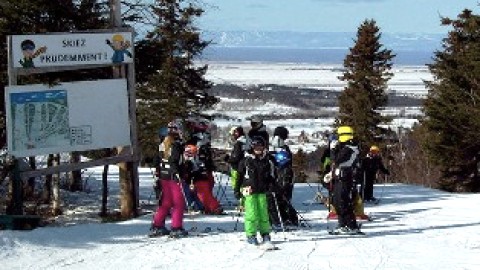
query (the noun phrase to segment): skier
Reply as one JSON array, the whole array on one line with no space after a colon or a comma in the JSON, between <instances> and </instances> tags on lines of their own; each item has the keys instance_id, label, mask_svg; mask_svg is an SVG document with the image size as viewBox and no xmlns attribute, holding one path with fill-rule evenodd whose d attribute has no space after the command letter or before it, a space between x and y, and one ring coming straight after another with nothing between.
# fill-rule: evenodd
<instances>
[{"instance_id":1,"label":"skier","mask_svg":"<svg viewBox=\"0 0 480 270\"><path fill-rule=\"evenodd\" d=\"M384 165L381 158L380 153L380 149L376 145L372 145L369 150L369 152L366 156L362 161L362 168L364 173L363 176L364 178L361 187L361 193L362 197L365 202L377 202L377 199L373 195L373 185L376 180L377 172L380 170L384 175L389 175L389 171Z\"/></svg>"},{"instance_id":2,"label":"skier","mask_svg":"<svg viewBox=\"0 0 480 270\"><path fill-rule=\"evenodd\" d=\"M207 173L204 162L199 159L197 146L193 145L186 145L184 153L184 173L183 178L188 185L189 192L190 190L196 199L197 198L202 206L205 214L213 214L215 215L224 213L221 207L219 202L213 195L211 191Z\"/></svg>"},{"instance_id":3,"label":"skier","mask_svg":"<svg viewBox=\"0 0 480 270\"><path fill-rule=\"evenodd\" d=\"M337 234L355 234L360 233L360 231L356 221L354 210L354 204L353 199L356 191L355 184L355 179L359 164L359 150L358 146L353 140L353 129L349 126L340 126L337 130L339 144L338 145L334 152L334 157L332 166L333 178L333 203L338 215L338 226L334 233Z\"/></svg>"},{"instance_id":4,"label":"skier","mask_svg":"<svg viewBox=\"0 0 480 270\"><path fill-rule=\"evenodd\" d=\"M161 182L162 193L161 196L161 202L153 218L153 222L150 235L152 237L165 235L169 235L172 237L182 237L188 235L188 232L183 229L183 217L185 206L185 197L182 190L182 181L180 176L182 173L182 158L184 147L180 125L177 121L173 121L168 124L168 135L162 143L160 149L164 151L164 156L162 157L168 161L164 164L164 168L168 169L166 176L160 180ZM165 220L168 214L171 214L171 230L168 230L165 226Z\"/></svg>"},{"instance_id":5,"label":"skier","mask_svg":"<svg viewBox=\"0 0 480 270\"><path fill-rule=\"evenodd\" d=\"M200 184L196 183L202 179L201 174L204 170L204 165L199 161L198 156L198 148L194 145L186 145L184 149L183 156L183 170L181 176L182 181L183 185L183 191L185 195L188 211L192 210L197 211L204 212L205 208L203 202L199 198L197 194L197 188L194 188Z\"/></svg>"},{"instance_id":6,"label":"skier","mask_svg":"<svg viewBox=\"0 0 480 270\"><path fill-rule=\"evenodd\" d=\"M248 133L248 138L251 139L258 136L262 138L266 144L267 148L269 145L269 135L266 127L263 123L263 121L260 117L256 116L255 116L250 119L251 128Z\"/></svg>"},{"instance_id":7,"label":"skier","mask_svg":"<svg viewBox=\"0 0 480 270\"><path fill-rule=\"evenodd\" d=\"M298 219L297 212L291 203L294 184L294 176L292 166L292 153L289 147L284 143L288 137L288 129L280 125L279 127L275 128L272 141L272 151L271 153L273 157L275 168L275 174L276 178L271 191L276 194L274 196L270 192L267 197L269 206L270 220L273 226L277 228L284 222L283 225L292 226L298 226ZM277 205L280 212L279 214L277 211Z\"/></svg>"},{"instance_id":8,"label":"skier","mask_svg":"<svg viewBox=\"0 0 480 270\"><path fill-rule=\"evenodd\" d=\"M336 135L331 133L328 137L328 141L327 146L322 155L320 159L320 161L321 167L319 172L320 176L320 180L322 184L325 188L329 189L330 187L329 183L325 183L323 180L324 176L328 174L331 170L331 166L333 158L334 158L333 153L338 143L338 139Z\"/></svg>"},{"instance_id":9,"label":"skier","mask_svg":"<svg viewBox=\"0 0 480 270\"><path fill-rule=\"evenodd\" d=\"M252 154L247 154L244 159L240 162L238 169L238 180L234 193L237 200L245 196L245 231L248 243L254 245L258 245L257 236L258 231L262 238L262 244L265 244L265 247L272 246L270 234L271 228L270 224L266 194L270 188L274 180L273 171L273 165L267 154L266 144L262 137L253 137L251 141Z\"/></svg>"},{"instance_id":10,"label":"skier","mask_svg":"<svg viewBox=\"0 0 480 270\"><path fill-rule=\"evenodd\" d=\"M210 192L213 192L215 181L213 173L216 169L213 159L212 149L211 144L211 136L209 130L210 127L207 120L203 118L195 117L197 118L189 118L186 122L190 135L187 141L187 144L192 144L197 146L198 150L198 157L203 163L205 167L205 173L209 184Z\"/></svg>"},{"instance_id":11,"label":"skier","mask_svg":"<svg viewBox=\"0 0 480 270\"><path fill-rule=\"evenodd\" d=\"M226 161L230 164L231 170L230 168L231 184L234 190L239 189L237 188L238 180L237 182L238 176L238 170L239 164L243 159L245 155L246 147L246 137L243 129L240 125L236 127L233 127L230 131L230 135L234 143L232 151L230 155L226 157ZM243 200L240 200L239 205L241 210L243 207Z\"/></svg>"}]
</instances>

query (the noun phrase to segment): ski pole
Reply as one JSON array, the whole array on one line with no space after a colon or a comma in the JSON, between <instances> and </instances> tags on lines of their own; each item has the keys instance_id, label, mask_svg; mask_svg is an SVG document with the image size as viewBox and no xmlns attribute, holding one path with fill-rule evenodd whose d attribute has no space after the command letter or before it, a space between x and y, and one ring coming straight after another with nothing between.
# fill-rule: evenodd
<instances>
[{"instance_id":1,"label":"ski pole","mask_svg":"<svg viewBox=\"0 0 480 270\"><path fill-rule=\"evenodd\" d=\"M295 210L297 216L301 218L299 219L304 222L307 227L312 228L312 227L302 215L293 207L292 203L288 200L287 199L283 193L282 196L282 197L287 203L290 208Z\"/></svg>"},{"instance_id":2,"label":"ski pole","mask_svg":"<svg viewBox=\"0 0 480 270\"><path fill-rule=\"evenodd\" d=\"M188 200L186 196L186 194L184 188L184 182L180 177L179 175L175 175L176 178L177 176L179 187L180 188L185 201L185 207L186 207L188 212L190 213L190 210L188 206ZM196 229L195 220L194 216L192 216L192 229Z\"/></svg>"},{"instance_id":3,"label":"ski pole","mask_svg":"<svg viewBox=\"0 0 480 270\"><path fill-rule=\"evenodd\" d=\"M273 198L274 198L274 202L276 207L277 214L279 218L281 225L283 233L284 239L285 240L287 240L286 235L285 229L282 217L281 216L278 205L278 202L276 197L275 192L272 192Z\"/></svg>"}]
</instances>

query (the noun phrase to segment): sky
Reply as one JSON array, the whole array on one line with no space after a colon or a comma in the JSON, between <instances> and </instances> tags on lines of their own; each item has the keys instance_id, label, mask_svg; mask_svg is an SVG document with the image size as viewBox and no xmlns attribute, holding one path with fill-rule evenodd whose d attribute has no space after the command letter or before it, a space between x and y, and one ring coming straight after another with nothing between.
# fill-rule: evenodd
<instances>
[{"instance_id":1,"label":"sky","mask_svg":"<svg viewBox=\"0 0 480 270\"><path fill-rule=\"evenodd\" d=\"M203 30L210 31L245 30L252 31L288 31L311 32L355 32L360 24L366 19L375 19L382 32L393 33L448 33L448 27L440 26L440 16L454 18L466 8L479 14L478 0L202 0L206 5L206 11L199 22Z\"/></svg>"},{"instance_id":2,"label":"sky","mask_svg":"<svg viewBox=\"0 0 480 270\"><path fill-rule=\"evenodd\" d=\"M480 194L453 194L412 185L392 184L377 184L374 189L375 195L380 201L379 205L366 204L365 211L373 221L361 223L366 236L354 237L340 237L328 235L327 230L336 227L336 220L326 220L328 210L323 204L312 203L317 189L316 185L310 187L306 184L296 184L294 189L293 204L309 226L296 231L271 233L272 239L278 250L268 252L246 244L243 229L243 218L231 215L215 216L186 214L184 224L185 228L198 228L194 234L210 227L212 232L177 240L147 237L152 215L148 214L131 220L115 223L99 223L86 220L85 212L89 209L91 217L97 213L100 202L102 167L96 167L87 172L90 176L88 183L89 193L64 193L66 216L70 215L70 220L65 219L64 226L54 226L42 227L29 231L0 230L0 260L2 269L20 270L132 269L187 269L191 270L220 269L260 269L265 270L302 269L344 269L375 270L407 269L412 270L443 269L462 269L469 270L480 269L479 253L480 249L480 221L477 207ZM144 203L152 191L152 176L146 167L140 171L140 193ZM111 166L109 173L109 189L112 200L114 194L118 194L118 168ZM226 178L218 177L217 187L226 184ZM229 187L227 192L229 199L234 198Z\"/></svg>"}]
</instances>

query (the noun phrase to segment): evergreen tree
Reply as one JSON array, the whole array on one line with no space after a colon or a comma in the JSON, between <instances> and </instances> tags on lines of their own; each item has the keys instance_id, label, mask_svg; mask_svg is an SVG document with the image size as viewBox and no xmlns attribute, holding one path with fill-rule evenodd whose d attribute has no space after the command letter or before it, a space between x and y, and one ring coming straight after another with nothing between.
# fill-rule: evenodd
<instances>
[{"instance_id":1,"label":"evergreen tree","mask_svg":"<svg viewBox=\"0 0 480 270\"><path fill-rule=\"evenodd\" d=\"M139 135L139 143L144 155L153 157L158 151L158 129L176 118L183 118L192 113L198 113L216 103L217 99L206 92L212 84L203 78L207 70L207 66L195 66L193 60L200 55L209 42L201 40L199 31L194 25L194 19L202 16L203 10L191 3L187 3L183 0L157 0L153 10L158 18L158 23L153 31L148 34L145 40L136 45L137 55L144 55L138 59L140 65L137 81L142 85L138 88L137 95L139 102L137 108L137 112Z\"/></svg>"},{"instance_id":2,"label":"evergreen tree","mask_svg":"<svg viewBox=\"0 0 480 270\"><path fill-rule=\"evenodd\" d=\"M380 135L381 131L378 125L389 120L388 118L380 116L379 110L387 104L387 97L386 92L388 80L394 75L390 71L392 64L393 55L391 50L385 49L380 42L381 35L375 21L373 20L366 20L358 27L357 37L354 46L350 48L349 53L344 60L343 65L345 69L343 75L339 79L348 83L339 98L339 115L337 121L337 125L349 125L354 129L355 137L361 142L364 147L367 147L375 141L375 137Z\"/></svg>"},{"instance_id":3,"label":"evergreen tree","mask_svg":"<svg viewBox=\"0 0 480 270\"><path fill-rule=\"evenodd\" d=\"M449 26L453 28L443 42L442 50L435 53L434 63L428 66L434 77L434 81L426 82L429 91L424 108L425 117L422 122L428 130L424 143L431 159L442 168L442 177L440 184L443 189L452 190L480 191L479 171L480 165L480 60L480 16L474 14L469 10L464 10L456 19L442 18L442 25Z\"/></svg>"}]
</instances>

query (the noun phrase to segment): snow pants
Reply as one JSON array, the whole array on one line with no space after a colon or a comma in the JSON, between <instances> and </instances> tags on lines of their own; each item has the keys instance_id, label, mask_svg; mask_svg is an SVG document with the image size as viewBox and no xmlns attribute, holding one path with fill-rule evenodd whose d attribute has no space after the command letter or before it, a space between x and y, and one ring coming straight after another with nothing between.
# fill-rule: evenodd
<instances>
[{"instance_id":1,"label":"snow pants","mask_svg":"<svg viewBox=\"0 0 480 270\"><path fill-rule=\"evenodd\" d=\"M245 208L244 223L246 236L255 236L259 231L261 235L270 233L271 227L269 220L268 206L267 202L267 198L265 193L258 194L252 194L245 197Z\"/></svg>"},{"instance_id":2,"label":"snow pants","mask_svg":"<svg viewBox=\"0 0 480 270\"><path fill-rule=\"evenodd\" d=\"M376 176L376 174L372 174L371 172L365 172L363 175L364 179L362 180L364 180L361 186L361 194L364 201L366 200L370 200L374 197L373 194L374 184Z\"/></svg>"},{"instance_id":3,"label":"snow pants","mask_svg":"<svg viewBox=\"0 0 480 270\"><path fill-rule=\"evenodd\" d=\"M166 179L161 179L162 193L161 204L158 208L154 216L153 221L153 227L164 227L166 218L170 212L171 215L171 228L175 229L179 228L183 228L183 215L185 208L185 200L182 189L182 185L174 180Z\"/></svg>"},{"instance_id":4,"label":"snow pants","mask_svg":"<svg viewBox=\"0 0 480 270\"><path fill-rule=\"evenodd\" d=\"M211 184L208 179L206 180L201 180L195 181L194 185L195 185L196 194L198 198L202 204L204 208L205 213L210 214L218 214L222 212L223 210L221 209L219 201L214 197L212 192L211 189Z\"/></svg>"},{"instance_id":5,"label":"snow pants","mask_svg":"<svg viewBox=\"0 0 480 270\"><path fill-rule=\"evenodd\" d=\"M354 195L353 173L347 170L347 171L341 173L339 177L335 179L333 191L333 205L337 211L338 219L338 227L348 227L353 229L358 227L356 221L356 217L355 217L353 201Z\"/></svg>"}]
</instances>

